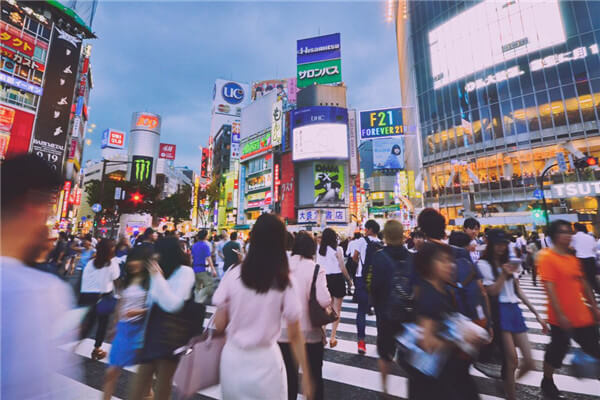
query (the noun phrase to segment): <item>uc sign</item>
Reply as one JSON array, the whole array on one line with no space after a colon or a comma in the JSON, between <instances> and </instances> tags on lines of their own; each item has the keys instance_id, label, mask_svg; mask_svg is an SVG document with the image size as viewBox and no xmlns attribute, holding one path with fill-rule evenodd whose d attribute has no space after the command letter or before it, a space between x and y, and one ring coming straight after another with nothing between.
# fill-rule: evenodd
<instances>
[{"instance_id":1,"label":"uc sign","mask_svg":"<svg viewBox=\"0 0 600 400\"><path fill-rule=\"evenodd\" d=\"M238 84L234 82L229 82L223 86L222 91L222 96L224 100L231 104L237 104L241 103L244 98L244 91L242 87Z\"/></svg>"},{"instance_id":2,"label":"uc sign","mask_svg":"<svg viewBox=\"0 0 600 400\"><path fill-rule=\"evenodd\" d=\"M153 129L157 128L159 122L157 117L151 115L143 114L138 117L138 119L136 122L136 127L141 127L149 129Z\"/></svg>"}]
</instances>

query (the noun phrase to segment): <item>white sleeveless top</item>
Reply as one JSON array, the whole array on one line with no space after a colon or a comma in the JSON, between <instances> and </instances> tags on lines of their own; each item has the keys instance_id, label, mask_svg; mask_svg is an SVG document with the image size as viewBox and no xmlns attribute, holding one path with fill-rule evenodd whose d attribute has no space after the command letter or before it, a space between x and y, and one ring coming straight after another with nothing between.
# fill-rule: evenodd
<instances>
[{"instance_id":1,"label":"white sleeveless top","mask_svg":"<svg viewBox=\"0 0 600 400\"><path fill-rule=\"evenodd\" d=\"M327 251L325 256L322 256L317 250L317 262L321 267L325 269L326 274L337 274L342 272L339 266L339 262L337 258L337 253L342 253L341 247L338 246L336 251L328 245Z\"/></svg>"}]
</instances>

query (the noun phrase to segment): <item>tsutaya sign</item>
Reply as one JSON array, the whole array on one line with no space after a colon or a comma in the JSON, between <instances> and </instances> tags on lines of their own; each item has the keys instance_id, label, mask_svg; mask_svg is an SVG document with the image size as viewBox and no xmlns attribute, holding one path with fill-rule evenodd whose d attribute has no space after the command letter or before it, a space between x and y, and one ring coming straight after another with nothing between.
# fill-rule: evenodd
<instances>
[{"instance_id":1,"label":"tsutaya sign","mask_svg":"<svg viewBox=\"0 0 600 400\"><path fill-rule=\"evenodd\" d=\"M533 72L574 60L586 58L590 54L599 54L599 48L598 44L594 44L587 47L578 47L573 50L562 53L549 55L550 56L532 60L529 64L529 70ZM485 87L493 83L497 83L505 80L525 74L527 72L522 70L520 65L517 65L490 75L482 79L478 79L466 83L465 90L468 92Z\"/></svg>"},{"instance_id":2,"label":"tsutaya sign","mask_svg":"<svg viewBox=\"0 0 600 400\"><path fill-rule=\"evenodd\" d=\"M560 184L552 185L551 188L553 198L578 197L596 196L600 196L600 181L591 181L587 182L579 182Z\"/></svg>"}]
</instances>

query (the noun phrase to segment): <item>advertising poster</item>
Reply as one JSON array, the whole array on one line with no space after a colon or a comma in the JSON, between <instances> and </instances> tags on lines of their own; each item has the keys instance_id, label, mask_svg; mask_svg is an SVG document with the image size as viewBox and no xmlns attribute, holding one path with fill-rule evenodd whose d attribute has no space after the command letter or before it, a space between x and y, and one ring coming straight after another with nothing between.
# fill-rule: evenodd
<instances>
[{"instance_id":1,"label":"advertising poster","mask_svg":"<svg viewBox=\"0 0 600 400\"><path fill-rule=\"evenodd\" d=\"M315 178L314 185L314 205L327 205L344 204L345 200L345 171L343 165L339 165L327 163L314 163L314 174Z\"/></svg>"},{"instance_id":2,"label":"advertising poster","mask_svg":"<svg viewBox=\"0 0 600 400\"><path fill-rule=\"evenodd\" d=\"M242 160L264 152L272 148L271 132L267 132L259 137L246 142L247 143L242 144L241 157Z\"/></svg>"},{"instance_id":3,"label":"advertising poster","mask_svg":"<svg viewBox=\"0 0 600 400\"><path fill-rule=\"evenodd\" d=\"M403 123L402 108L388 108L390 109L385 109L365 111L360 112L360 129L361 139L368 139L395 136L400 136L405 133Z\"/></svg>"},{"instance_id":4,"label":"advertising poster","mask_svg":"<svg viewBox=\"0 0 600 400\"><path fill-rule=\"evenodd\" d=\"M153 158L146 156L132 156L132 164L130 181L133 182L145 184L151 184L153 162Z\"/></svg>"},{"instance_id":5,"label":"advertising poster","mask_svg":"<svg viewBox=\"0 0 600 400\"><path fill-rule=\"evenodd\" d=\"M314 159L344 159L348 157L348 130L347 126L348 118L348 113L347 109L335 107L321 106L317 106L299 109L291 112L291 125L293 133L293 160L296 161Z\"/></svg>"},{"instance_id":6,"label":"advertising poster","mask_svg":"<svg viewBox=\"0 0 600 400\"><path fill-rule=\"evenodd\" d=\"M172 144L160 143L159 154L159 158L162 158L171 160L175 160L176 150L176 145Z\"/></svg>"},{"instance_id":7,"label":"advertising poster","mask_svg":"<svg viewBox=\"0 0 600 400\"><path fill-rule=\"evenodd\" d=\"M404 169L405 164L404 161L404 142L403 138L386 138L382 139L373 140L373 166L375 170L388 169Z\"/></svg>"},{"instance_id":8,"label":"advertising poster","mask_svg":"<svg viewBox=\"0 0 600 400\"><path fill-rule=\"evenodd\" d=\"M252 178L247 179L246 192L251 191L258 190L264 188L270 188L272 183L272 174L267 172L266 174L250 177Z\"/></svg>"},{"instance_id":9,"label":"advertising poster","mask_svg":"<svg viewBox=\"0 0 600 400\"><path fill-rule=\"evenodd\" d=\"M73 100L81 50L81 40L55 27L53 33L46 71L44 88L46 95L41 98L34 133L32 152L50 163L55 170L62 171L64 158L66 150L66 142L70 119L70 113Z\"/></svg>"},{"instance_id":10,"label":"advertising poster","mask_svg":"<svg viewBox=\"0 0 600 400\"><path fill-rule=\"evenodd\" d=\"M290 79L276 79L272 80L268 80L252 83L252 101L262 97L275 89L278 98L282 100L288 98L288 90L287 86Z\"/></svg>"},{"instance_id":11,"label":"advertising poster","mask_svg":"<svg viewBox=\"0 0 600 400\"><path fill-rule=\"evenodd\" d=\"M272 113L271 135L272 141L272 145L275 146L280 145L282 141L283 115L283 102L280 100L273 104Z\"/></svg>"}]
</instances>

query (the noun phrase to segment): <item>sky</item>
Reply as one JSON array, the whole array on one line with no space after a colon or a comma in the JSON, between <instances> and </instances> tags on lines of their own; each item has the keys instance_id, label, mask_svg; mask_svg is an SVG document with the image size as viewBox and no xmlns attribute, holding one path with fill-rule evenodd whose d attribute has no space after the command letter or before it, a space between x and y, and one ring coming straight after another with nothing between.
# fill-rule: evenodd
<instances>
[{"instance_id":1,"label":"sky","mask_svg":"<svg viewBox=\"0 0 600 400\"><path fill-rule=\"evenodd\" d=\"M177 145L175 166L185 166L198 171L200 162L200 147L208 144L213 84L216 78L221 78L250 83L261 80L292 77L296 75L296 40L322 34L341 33L342 78L346 85L348 107L361 110L400 105L400 89L394 24L385 22L386 1L350 2L186 2L100 1L92 27L98 38L90 41L93 46L91 60L94 87L90 96L88 129L92 123L97 126L92 133L86 133L93 143L84 149L84 160L99 160L101 156L100 145L102 133L107 127L128 132L133 112L142 111L157 113L162 116L161 142Z\"/></svg>"}]
</instances>

